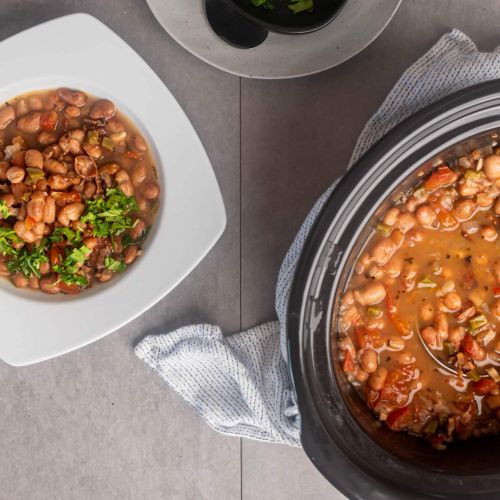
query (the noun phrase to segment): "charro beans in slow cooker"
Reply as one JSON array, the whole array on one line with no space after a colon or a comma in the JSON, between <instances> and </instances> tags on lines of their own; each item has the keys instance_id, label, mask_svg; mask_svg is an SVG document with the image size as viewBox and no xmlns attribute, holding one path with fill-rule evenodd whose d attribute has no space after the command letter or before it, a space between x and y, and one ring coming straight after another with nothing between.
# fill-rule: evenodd
<instances>
[{"instance_id":1,"label":"charro beans in slow cooker","mask_svg":"<svg viewBox=\"0 0 500 500\"><path fill-rule=\"evenodd\" d=\"M500 150L493 145L474 151L450 164L441 164L416 186L404 194L381 218L358 260L341 302L338 337L343 370L378 418L394 431L404 431L429 439L436 448L442 448L454 440L493 434L500 432L500 265L498 232L500 228ZM426 352L418 339L417 330L430 350L456 371L456 376L441 369Z\"/></svg>"},{"instance_id":2,"label":"charro beans in slow cooker","mask_svg":"<svg viewBox=\"0 0 500 500\"><path fill-rule=\"evenodd\" d=\"M107 282L136 261L158 210L160 191L151 149L135 125L119 112L112 101L95 97L78 90L63 88L17 96L0 108L0 275L9 277L13 284L20 288L38 289L46 293L78 294L96 282Z\"/></svg>"}]
</instances>

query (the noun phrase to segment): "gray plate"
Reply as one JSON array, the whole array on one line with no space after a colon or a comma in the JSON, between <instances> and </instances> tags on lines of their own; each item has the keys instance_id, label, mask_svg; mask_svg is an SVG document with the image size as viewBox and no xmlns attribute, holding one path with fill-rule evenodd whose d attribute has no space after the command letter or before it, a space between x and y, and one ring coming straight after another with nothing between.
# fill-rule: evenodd
<instances>
[{"instance_id":1,"label":"gray plate","mask_svg":"<svg viewBox=\"0 0 500 500\"><path fill-rule=\"evenodd\" d=\"M323 71L340 64L354 56L374 41L387 25L399 7L401 0L350 0L330 25L314 33L302 35L283 35L271 33L263 44L253 49L237 49L227 44L217 37L210 27L206 19L203 0L147 0L152 11L166 31L181 45L187 50L204 61L222 70L244 77L274 79L299 77Z\"/></svg>"}]
</instances>

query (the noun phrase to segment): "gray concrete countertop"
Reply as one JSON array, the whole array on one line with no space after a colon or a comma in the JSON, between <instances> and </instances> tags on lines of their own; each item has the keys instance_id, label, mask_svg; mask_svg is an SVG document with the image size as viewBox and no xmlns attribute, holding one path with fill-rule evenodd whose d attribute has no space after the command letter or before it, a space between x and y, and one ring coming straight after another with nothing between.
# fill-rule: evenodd
<instances>
[{"instance_id":1,"label":"gray concrete countertop","mask_svg":"<svg viewBox=\"0 0 500 500\"><path fill-rule=\"evenodd\" d=\"M345 168L358 132L405 68L452 26L467 32L482 50L491 50L499 41L500 8L496 0L406 0L383 35L361 54L341 66L315 76L281 82L244 80L209 67L179 47L162 29L142 0L1 0L0 5L0 40L31 26L68 13L82 11L95 15L121 36L152 66L177 98L197 130L213 164L227 207L228 225L223 237L196 270L170 295L134 322L93 345L55 360L18 369L0 363L0 499L239 499L326 499L340 496L318 473L300 450L225 437L213 432L133 354L133 345L142 335L200 321L219 324L228 334L273 318L274 286L281 259L313 202ZM71 325L53 325L71 334Z\"/></svg>"}]
</instances>

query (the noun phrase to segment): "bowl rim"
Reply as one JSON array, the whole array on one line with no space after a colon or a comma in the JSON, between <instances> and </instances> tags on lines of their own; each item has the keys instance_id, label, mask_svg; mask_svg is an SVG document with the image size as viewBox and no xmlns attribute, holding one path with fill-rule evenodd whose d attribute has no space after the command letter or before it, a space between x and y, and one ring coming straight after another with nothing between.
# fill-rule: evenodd
<instances>
[{"instance_id":1,"label":"bowl rim","mask_svg":"<svg viewBox=\"0 0 500 500\"><path fill-rule=\"evenodd\" d=\"M301 419L301 441L306 453L324 476L349 498L367 498L375 489L382 495L413 498L417 495L444 495L444 497L465 498L471 494L470 488L477 486L478 476L484 483L484 488L477 492L478 498L492 498L491 493L500 491L500 475L464 476L438 475L448 489L436 491L430 483L431 475L428 470L419 470L420 474L426 474L428 481L419 483L420 491L412 490L413 484L392 482L367 467L333 438L330 432L335 425L341 426L342 416L332 419L319 400L319 390L318 375L312 365L312 339L316 332L325 339L319 341L322 350L330 353L330 328L333 300L324 306L319 295L320 280L327 274L342 275L341 261L346 258L350 251L335 246L333 231L341 225L342 209L348 205L347 199L355 195L360 182L366 183L370 174L377 175L376 171L382 164L392 162L391 153L407 147L411 140L420 136L424 142L430 127L448 123L442 130L442 136L460 143L460 137L472 136L478 131L500 128L500 80L494 80L462 90L442 99L409 117L382 138L350 169L333 190L311 229L298 262L289 299L286 330L290 373L296 393ZM362 429L341 399L337 402L344 410L351 430ZM434 140L434 151L444 150L446 141ZM409 464L397 458L396 464L402 472ZM330 363L323 377L333 377ZM374 209L384 200L379 199ZM337 293L331 289L331 298ZM463 121L458 120L457 116L463 116ZM352 244L358 238L354 234ZM419 159L416 168L422 163ZM308 318L314 318L314 324Z\"/></svg>"}]
</instances>

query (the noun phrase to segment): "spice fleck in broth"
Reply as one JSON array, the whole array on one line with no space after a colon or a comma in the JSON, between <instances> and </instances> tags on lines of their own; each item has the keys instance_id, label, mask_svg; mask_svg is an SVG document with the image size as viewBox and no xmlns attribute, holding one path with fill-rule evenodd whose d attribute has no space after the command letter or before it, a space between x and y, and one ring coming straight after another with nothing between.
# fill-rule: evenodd
<instances>
[{"instance_id":1,"label":"spice fleck in broth","mask_svg":"<svg viewBox=\"0 0 500 500\"><path fill-rule=\"evenodd\" d=\"M441 165L386 212L359 258L341 303L338 336L343 370L378 418L394 431L404 431L425 437L437 448L443 448L453 440L499 433L500 429L500 334L500 265L498 236L500 209L500 151L487 147L458 159L455 165ZM456 375L443 370L427 353L418 337L419 331L428 349L456 371Z\"/></svg>"},{"instance_id":2,"label":"spice fleck in broth","mask_svg":"<svg viewBox=\"0 0 500 500\"><path fill-rule=\"evenodd\" d=\"M63 88L21 95L0 106L0 274L10 279L15 286L50 293L78 294L96 282L106 282L132 265L141 254L143 244L153 223L158 208L160 191L151 149L137 127L121 113L111 101L91 96L81 91Z\"/></svg>"}]
</instances>

